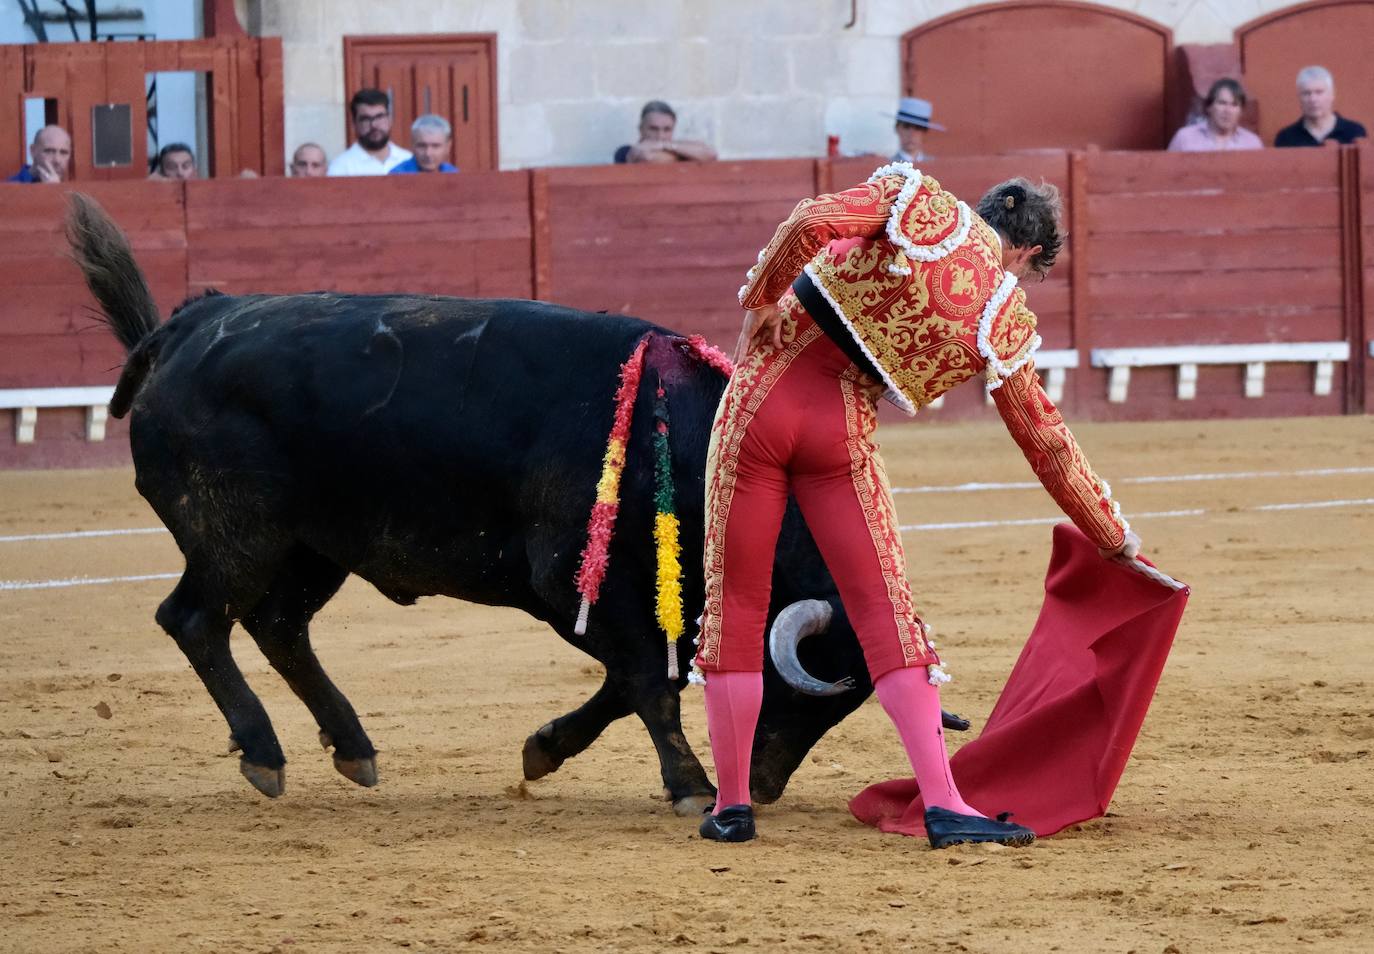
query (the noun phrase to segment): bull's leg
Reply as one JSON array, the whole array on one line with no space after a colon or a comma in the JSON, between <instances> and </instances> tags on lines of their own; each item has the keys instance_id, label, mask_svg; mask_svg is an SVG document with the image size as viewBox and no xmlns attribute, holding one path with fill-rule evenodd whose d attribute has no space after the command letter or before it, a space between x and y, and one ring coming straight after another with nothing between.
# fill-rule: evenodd
<instances>
[{"instance_id":1,"label":"bull's leg","mask_svg":"<svg viewBox=\"0 0 1374 954\"><path fill-rule=\"evenodd\" d=\"M637 679L629 690L636 714L640 717L649 733L659 756L664 787L677 815L698 816L715 800L715 789L686 739L681 723L679 695L675 687L668 683L665 676L660 679Z\"/></svg>"},{"instance_id":2,"label":"bull's leg","mask_svg":"<svg viewBox=\"0 0 1374 954\"><path fill-rule=\"evenodd\" d=\"M525 779L536 780L557 770L565 760L579 754L592 744L611 722L630 714L634 710L625 700L624 693L608 676L600 688L590 699L577 709L547 723L527 738L523 750L523 768Z\"/></svg>"},{"instance_id":3,"label":"bull's leg","mask_svg":"<svg viewBox=\"0 0 1374 954\"><path fill-rule=\"evenodd\" d=\"M242 774L261 792L270 797L280 796L285 788L284 756L266 711L243 677L230 652L229 636L232 622L225 610L225 600L207 594L208 588L198 584L193 569L189 566L172 593L159 607L155 619L172 637L183 652L228 722L232 747L241 750L240 767Z\"/></svg>"},{"instance_id":4,"label":"bull's leg","mask_svg":"<svg viewBox=\"0 0 1374 954\"><path fill-rule=\"evenodd\" d=\"M324 747L334 746L333 761L337 770L352 782L369 787L377 783L375 750L351 705L325 673L310 643L308 625L311 618L340 588L348 572L310 550L298 547L288 558L264 597L241 620L268 660L315 717Z\"/></svg>"}]
</instances>

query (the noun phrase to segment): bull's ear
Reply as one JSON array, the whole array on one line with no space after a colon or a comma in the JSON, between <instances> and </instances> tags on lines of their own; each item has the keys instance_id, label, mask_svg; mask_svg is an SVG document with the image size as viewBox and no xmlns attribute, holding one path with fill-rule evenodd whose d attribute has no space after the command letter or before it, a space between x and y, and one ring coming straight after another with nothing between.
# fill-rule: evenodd
<instances>
[{"instance_id":1,"label":"bull's ear","mask_svg":"<svg viewBox=\"0 0 1374 954\"><path fill-rule=\"evenodd\" d=\"M801 640L811 635L828 631L834 611L830 603L822 600L804 600L788 605L776 618L769 634L770 656L779 674L788 685L802 693L815 696L833 696L855 688L855 679L847 676L836 682L827 683L812 676L802 666L798 657L798 646Z\"/></svg>"}]
</instances>

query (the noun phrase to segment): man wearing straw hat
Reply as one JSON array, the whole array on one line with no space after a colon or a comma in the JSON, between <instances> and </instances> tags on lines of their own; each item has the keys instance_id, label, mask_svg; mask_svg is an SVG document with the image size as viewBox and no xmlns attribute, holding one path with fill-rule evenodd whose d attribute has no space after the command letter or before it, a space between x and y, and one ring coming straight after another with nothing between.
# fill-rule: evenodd
<instances>
[{"instance_id":1,"label":"man wearing straw hat","mask_svg":"<svg viewBox=\"0 0 1374 954\"><path fill-rule=\"evenodd\" d=\"M899 100L894 127L899 143L899 150L890 158L895 162L920 162L932 158L925 150L925 138L928 130L944 131L945 127L932 121L933 107L929 100L915 97L904 97Z\"/></svg>"}]
</instances>

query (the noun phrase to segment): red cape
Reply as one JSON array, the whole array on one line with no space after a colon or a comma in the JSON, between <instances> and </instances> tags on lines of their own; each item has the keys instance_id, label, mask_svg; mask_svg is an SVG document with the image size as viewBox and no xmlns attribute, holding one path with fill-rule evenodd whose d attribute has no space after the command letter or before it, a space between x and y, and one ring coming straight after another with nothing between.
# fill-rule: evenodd
<instances>
[{"instance_id":1,"label":"red cape","mask_svg":"<svg viewBox=\"0 0 1374 954\"><path fill-rule=\"evenodd\" d=\"M1055 526L1044 602L1037 622L980 736L959 750L950 765L964 800L985 813L1014 812L1014 820L1043 836L1105 813L1142 724L1187 602L1189 588L1173 589L1099 555L1094 545L1070 524ZM923 805L914 779L908 778L872 785L850 801L850 811L861 821L888 832L923 836Z\"/></svg>"}]
</instances>

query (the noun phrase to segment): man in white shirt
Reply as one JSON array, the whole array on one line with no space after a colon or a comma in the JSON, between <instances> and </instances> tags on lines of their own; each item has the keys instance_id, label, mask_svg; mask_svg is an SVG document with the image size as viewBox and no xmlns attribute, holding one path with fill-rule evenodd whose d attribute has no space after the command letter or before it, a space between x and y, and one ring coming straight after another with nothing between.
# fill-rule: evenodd
<instances>
[{"instance_id":1,"label":"man in white shirt","mask_svg":"<svg viewBox=\"0 0 1374 954\"><path fill-rule=\"evenodd\" d=\"M381 90L369 88L360 90L350 100L350 110L356 141L331 161L328 170L328 176L386 175L396 166L413 157L411 152L390 142L392 118L389 96Z\"/></svg>"}]
</instances>

